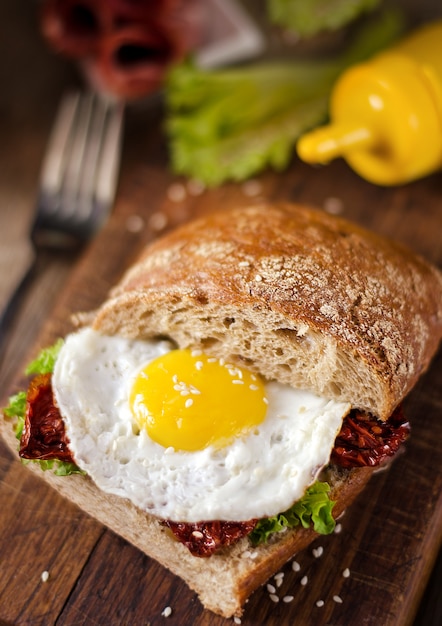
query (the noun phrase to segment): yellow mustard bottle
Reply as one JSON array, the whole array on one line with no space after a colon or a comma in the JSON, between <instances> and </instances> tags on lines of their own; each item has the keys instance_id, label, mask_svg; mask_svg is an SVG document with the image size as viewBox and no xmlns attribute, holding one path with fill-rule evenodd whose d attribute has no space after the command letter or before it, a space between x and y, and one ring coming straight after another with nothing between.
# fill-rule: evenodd
<instances>
[{"instance_id":1,"label":"yellow mustard bottle","mask_svg":"<svg viewBox=\"0 0 442 626\"><path fill-rule=\"evenodd\" d=\"M378 54L370 60L352 67L345 71L337 81L332 91L330 103L330 123L305 134L298 140L297 151L301 159L309 163L326 163L337 157L343 157L360 176L373 183L386 186L406 183L426 175L442 167L442 21L437 21L423 26L391 48Z\"/></svg>"}]
</instances>

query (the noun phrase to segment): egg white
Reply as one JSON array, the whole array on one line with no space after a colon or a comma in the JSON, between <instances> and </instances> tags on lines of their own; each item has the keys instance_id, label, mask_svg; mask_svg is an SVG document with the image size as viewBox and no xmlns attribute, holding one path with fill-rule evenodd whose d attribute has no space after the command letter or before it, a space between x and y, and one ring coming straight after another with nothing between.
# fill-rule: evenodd
<instances>
[{"instance_id":1,"label":"egg white","mask_svg":"<svg viewBox=\"0 0 442 626\"><path fill-rule=\"evenodd\" d=\"M56 362L53 377L53 386L56 402L64 419L71 449L76 462L103 491L127 498L139 508L164 519L185 522L212 520L240 521L271 516L285 510L301 497L327 463L343 418L351 408L348 403L330 401L276 382L267 382L268 413L263 423L223 448L209 447L200 451L186 452L163 447L150 439L145 430L138 430L129 405L130 390L137 372L153 359L174 348L166 341L135 341L117 337L103 336L88 327L67 337Z\"/></svg>"}]
</instances>

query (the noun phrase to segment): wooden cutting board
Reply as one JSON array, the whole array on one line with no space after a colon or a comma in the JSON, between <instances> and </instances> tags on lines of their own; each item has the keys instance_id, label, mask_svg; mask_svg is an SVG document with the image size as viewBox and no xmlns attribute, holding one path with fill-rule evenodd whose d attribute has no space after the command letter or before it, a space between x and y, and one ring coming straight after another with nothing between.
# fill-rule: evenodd
<instances>
[{"instance_id":1,"label":"wooden cutting board","mask_svg":"<svg viewBox=\"0 0 442 626\"><path fill-rule=\"evenodd\" d=\"M282 570L283 576L269 582L276 588L273 600L266 586L255 592L246 607L242 625L357 626L405 626L412 623L440 545L442 533L442 419L442 352L408 398L404 407L414 429L405 451L388 470L375 475L368 488L339 522L337 534L320 539ZM154 110L129 113L122 177L115 211L99 235L80 258L41 333L29 350L29 355L71 329L69 314L96 307L145 243L175 225L206 212L279 199L308 203L330 211L335 211L378 232L403 242L441 267L442 263L442 175L393 189L383 189L362 181L341 161L324 168L312 168L295 160L284 174L267 173L248 184L233 184L204 192L173 178L168 169L166 149L159 129L160 111ZM51 490L39 477L16 461L0 442L1 511L0 516L0 624L142 626L162 624L223 626L233 622L204 611L196 597L182 582ZM12 389L2 390L4 405L6 397L24 383L20 371ZM47 570L50 579L43 583L41 573ZM161 614L167 606L173 610L169 616Z\"/></svg>"}]
</instances>

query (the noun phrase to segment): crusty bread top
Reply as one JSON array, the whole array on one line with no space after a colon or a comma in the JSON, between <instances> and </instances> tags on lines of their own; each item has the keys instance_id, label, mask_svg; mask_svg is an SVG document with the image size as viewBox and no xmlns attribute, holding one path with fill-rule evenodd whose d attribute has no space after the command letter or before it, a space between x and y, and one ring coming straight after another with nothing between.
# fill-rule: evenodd
<instances>
[{"instance_id":1,"label":"crusty bread top","mask_svg":"<svg viewBox=\"0 0 442 626\"><path fill-rule=\"evenodd\" d=\"M342 219L304 206L282 203L275 205L249 207L210 215L187 224L149 245L97 313L93 324L100 332L138 338L167 335L180 346L202 347L206 352L241 363L269 378L311 390L327 397L347 400L385 420L427 367L442 335L442 274L434 267L405 249Z\"/></svg>"}]
</instances>

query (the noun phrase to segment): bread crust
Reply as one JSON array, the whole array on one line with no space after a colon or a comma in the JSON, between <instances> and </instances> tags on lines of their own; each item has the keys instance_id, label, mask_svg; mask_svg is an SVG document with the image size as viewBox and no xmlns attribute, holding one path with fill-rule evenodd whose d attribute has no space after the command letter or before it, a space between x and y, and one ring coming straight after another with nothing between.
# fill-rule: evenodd
<instances>
[{"instance_id":1,"label":"bread crust","mask_svg":"<svg viewBox=\"0 0 442 626\"><path fill-rule=\"evenodd\" d=\"M178 576L196 593L204 607L224 617L241 616L246 599L297 553L309 545L319 535L312 529L298 528L281 533L268 544L252 547L248 539L244 538L232 547L226 548L209 558L193 557L185 546L174 539L161 521L135 507L129 500L100 491L89 477L82 475L58 476L50 471L42 471L38 463L29 463L26 467L44 480L60 494L107 527ZM326 477L332 485L331 498L337 501L332 513L337 518L364 488L374 469L364 467L350 470L332 470ZM13 453L17 454L18 443L14 433L12 420L5 418L0 421L0 433Z\"/></svg>"},{"instance_id":2,"label":"bread crust","mask_svg":"<svg viewBox=\"0 0 442 626\"><path fill-rule=\"evenodd\" d=\"M100 332L136 338L168 335L181 347L202 348L214 355L238 362L266 376L334 399L343 400L386 420L429 364L442 335L442 274L428 263L404 248L343 219L304 206L281 203L276 205L250 207L214 214L189 223L149 245L126 274L96 315L93 325Z\"/></svg>"}]
</instances>

